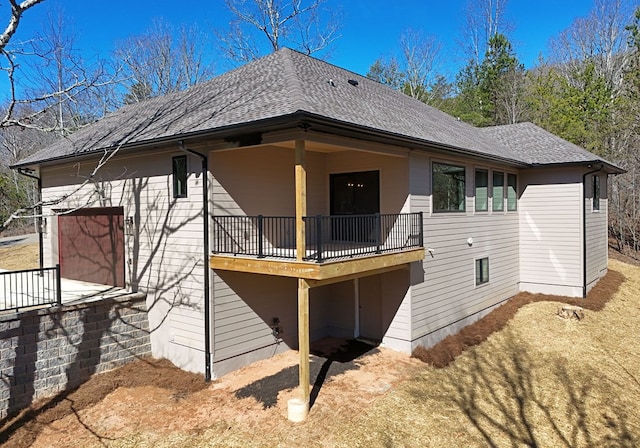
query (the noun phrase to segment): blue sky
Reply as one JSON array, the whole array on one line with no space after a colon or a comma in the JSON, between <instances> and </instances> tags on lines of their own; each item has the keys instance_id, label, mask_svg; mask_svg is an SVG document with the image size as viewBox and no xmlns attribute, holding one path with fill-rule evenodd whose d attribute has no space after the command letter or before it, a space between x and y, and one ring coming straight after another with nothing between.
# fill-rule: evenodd
<instances>
[{"instance_id":1,"label":"blue sky","mask_svg":"<svg viewBox=\"0 0 640 448\"><path fill-rule=\"evenodd\" d=\"M459 50L467 0L436 1L432 0L352 0L348 1L326 0L329 5L341 5L343 18L342 37L336 41L330 62L342 67L364 75L375 59L393 52L404 29L411 28L436 37L442 44L442 58L444 62L441 72L451 78L464 63ZM48 0L29 11L24 17L18 37L25 38L37 29L56 2L60 2L77 35L80 49L91 54L98 52L106 58L117 40L141 33L149 27L153 18L161 17L176 25L197 23L202 30L224 27L230 18L221 0L208 1L146 0L113 0L108 2L80 0ZM548 39L569 26L576 17L587 15L592 6L592 0L510 0L508 7L508 18L515 26L510 36L520 60L528 67L534 66L539 54L546 54Z\"/></svg>"}]
</instances>

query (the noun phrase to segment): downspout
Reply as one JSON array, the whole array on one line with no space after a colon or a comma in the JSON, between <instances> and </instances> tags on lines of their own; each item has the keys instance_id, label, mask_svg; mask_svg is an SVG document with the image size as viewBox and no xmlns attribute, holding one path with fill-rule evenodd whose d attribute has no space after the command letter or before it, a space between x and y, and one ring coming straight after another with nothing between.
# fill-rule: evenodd
<instances>
[{"instance_id":1,"label":"downspout","mask_svg":"<svg viewBox=\"0 0 640 448\"><path fill-rule=\"evenodd\" d=\"M586 300L587 294L587 238L586 240L587 232L587 226L586 222L587 208L586 201L587 195L586 188L586 178L587 176L601 171L603 167L601 166L597 169L584 173L582 177L583 194L582 203L583 201L582 213L582 217L583 221L582 226L583 260L583 288L582 298ZM591 167L591 165L587 165L587 169Z\"/></svg>"},{"instance_id":2,"label":"downspout","mask_svg":"<svg viewBox=\"0 0 640 448\"><path fill-rule=\"evenodd\" d=\"M207 156L200 153L184 147L183 141L178 141L180 150L187 153L201 158L203 182L202 181L203 195L203 230L204 236L203 247L204 281L204 313L205 317L204 321L205 371L205 381L210 383L211 377L211 371L210 316L210 299L209 244L209 228L208 224L209 208L208 181L208 160Z\"/></svg>"},{"instance_id":3,"label":"downspout","mask_svg":"<svg viewBox=\"0 0 640 448\"><path fill-rule=\"evenodd\" d=\"M36 213L38 216L38 228L37 226L39 245L39 267L41 271L44 266L43 241L42 208L42 204L37 207ZM18 168L18 173L25 176L37 180L38 198L38 202L41 203L42 193L42 183L41 178L30 173L27 169L23 168Z\"/></svg>"}]
</instances>

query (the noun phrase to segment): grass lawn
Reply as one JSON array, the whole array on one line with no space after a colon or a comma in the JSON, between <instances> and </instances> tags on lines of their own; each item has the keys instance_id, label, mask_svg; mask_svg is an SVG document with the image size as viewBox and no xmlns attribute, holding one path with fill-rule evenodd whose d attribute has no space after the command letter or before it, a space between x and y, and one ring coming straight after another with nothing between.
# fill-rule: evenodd
<instances>
[{"instance_id":1,"label":"grass lawn","mask_svg":"<svg viewBox=\"0 0 640 448\"><path fill-rule=\"evenodd\" d=\"M38 268L39 263L38 258L38 243L33 244L19 245L11 247L0 247L0 269L15 270Z\"/></svg>"},{"instance_id":2,"label":"grass lawn","mask_svg":"<svg viewBox=\"0 0 640 448\"><path fill-rule=\"evenodd\" d=\"M133 368L121 379L101 373L103 392L84 404L72 394L16 421L0 422L0 438L12 427L5 446L98 446L121 447L287 447L298 446L325 447L593 447L640 447L640 295L640 268L611 259L610 268L627 278L601 312L586 310L582 321L561 319L556 314L560 304L553 302L535 302L521 308L503 329L476 346L470 347L445 368L435 368L425 364L405 363L411 374L376 395L362 396L368 388L366 367L338 373L329 379L305 423L290 424L282 407L265 408L252 397L241 398L222 381L184 391L169 383L170 373L133 379ZM49 414L63 403L67 411ZM338 394L329 394L329 389L340 386ZM182 382L202 383L186 377Z\"/></svg>"},{"instance_id":3,"label":"grass lawn","mask_svg":"<svg viewBox=\"0 0 640 448\"><path fill-rule=\"evenodd\" d=\"M640 447L640 268L611 260L610 268L623 274L627 279L603 311L587 313L585 319L579 322L555 317L559 304L549 302L536 303L523 307L505 328L480 345L465 352L445 369L428 368L383 398L361 416L338 429L338 439L343 446L461 447L466 446L593 447Z\"/></svg>"}]
</instances>

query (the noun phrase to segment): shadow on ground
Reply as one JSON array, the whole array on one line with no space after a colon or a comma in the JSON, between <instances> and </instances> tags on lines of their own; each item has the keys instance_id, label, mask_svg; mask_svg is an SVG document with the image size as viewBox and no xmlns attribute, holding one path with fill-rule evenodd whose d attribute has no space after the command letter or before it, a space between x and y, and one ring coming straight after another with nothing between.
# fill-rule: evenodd
<instances>
[{"instance_id":1,"label":"shadow on ground","mask_svg":"<svg viewBox=\"0 0 640 448\"><path fill-rule=\"evenodd\" d=\"M474 350L468 354L470 362L452 364L447 372L446 399L460 410L481 436L486 446L568 447L595 446L635 447L640 446L640 439L630 419L634 411L619 398L619 393L604 372L597 371L588 365L573 366L562 357L532 356L535 351L524 348L522 339L509 330L505 330L506 341L487 350ZM410 388L410 395L419 402L427 393L428 384Z\"/></svg>"},{"instance_id":2,"label":"shadow on ground","mask_svg":"<svg viewBox=\"0 0 640 448\"><path fill-rule=\"evenodd\" d=\"M310 379L314 382L310 397L310 407L314 404L323 385L330 379L347 371L360 369L362 357L369 356L379 352L377 348L369 344L355 340L332 340L331 344L323 343L311 347L312 356L310 362ZM276 405L279 392L297 387L299 383L298 366L294 365L286 368L272 375L262 378L239 389L235 393L236 398L253 398L262 404L264 409L272 407Z\"/></svg>"}]
</instances>

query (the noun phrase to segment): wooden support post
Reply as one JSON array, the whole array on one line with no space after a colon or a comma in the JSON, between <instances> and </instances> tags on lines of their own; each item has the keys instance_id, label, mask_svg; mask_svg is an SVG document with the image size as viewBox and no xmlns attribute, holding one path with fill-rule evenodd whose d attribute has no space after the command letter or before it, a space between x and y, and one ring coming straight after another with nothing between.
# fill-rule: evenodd
<instances>
[{"instance_id":1,"label":"wooden support post","mask_svg":"<svg viewBox=\"0 0 640 448\"><path fill-rule=\"evenodd\" d=\"M302 395L302 399L309 407L310 393L310 374L309 355L310 351L309 344L309 283L304 279L298 279L298 328L299 350L299 382Z\"/></svg>"},{"instance_id":2,"label":"wooden support post","mask_svg":"<svg viewBox=\"0 0 640 448\"><path fill-rule=\"evenodd\" d=\"M309 354L310 350L309 343L309 282L303 278L298 278L298 325L299 359L299 380L301 396L299 400L293 399L289 401L289 419L296 422L304 420L309 410L310 402L310 375ZM306 196L305 140L295 140L295 189L296 211L296 257L298 262L302 262L306 254L306 237L304 217L306 216Z\"/></svg>"},{"instance_id":3,"label":"wooden support post","mask_svg":"<svg viewBox=\"0 0 640 448\"><path fill-rule=\"evenodd\" d=\"M305 162L305 140L296 140L295 145L295 189L296 211L296 257L298 261L302 261L306 254L306 237L305 224L303 219L306 215L307 211L306 171Z\"/></svg>"}]
</instances>

